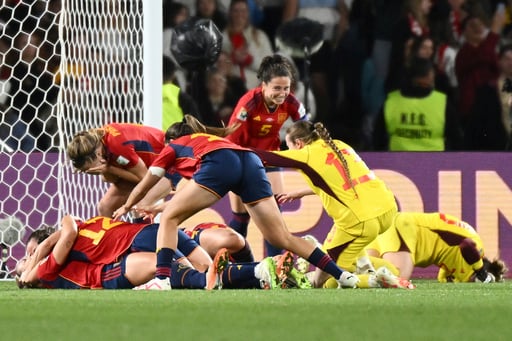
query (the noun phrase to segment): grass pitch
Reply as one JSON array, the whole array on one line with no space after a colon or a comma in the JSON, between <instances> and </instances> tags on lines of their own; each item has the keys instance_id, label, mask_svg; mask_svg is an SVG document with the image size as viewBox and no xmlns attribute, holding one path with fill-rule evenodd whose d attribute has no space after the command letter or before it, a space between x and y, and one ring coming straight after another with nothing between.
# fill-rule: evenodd
<instances>
[{"instance_id":1,"label":"grass pitch","mask_svg":"<svg viewBox=\"0 0 512 341\"><path fill-rule=\"evenodd\" d=\"M485 285L477 283L453 284L442 284L429 280L416 280L417 290L388 289L302 290L226 290L209 292L198 290L174 290L170 292L145 292L126 290L18 290L14 282L0 282L0 331L2 340L150 340L377 340L512 340L510 323L512 308L512 282Z\"/></svg>"}]
</instances>

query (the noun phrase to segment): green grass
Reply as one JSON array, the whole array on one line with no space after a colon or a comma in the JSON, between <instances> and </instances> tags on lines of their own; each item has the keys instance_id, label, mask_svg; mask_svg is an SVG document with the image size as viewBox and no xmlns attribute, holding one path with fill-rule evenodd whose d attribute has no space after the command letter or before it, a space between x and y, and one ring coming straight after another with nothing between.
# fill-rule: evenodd
<instances>
[{"instance_id":1,"label":"green grass","mask_svg":"<svg viewBox=\"0 0 512 341\"><path fill-rule=\"evenodd\" d=\"M170 292L138 292L127 290L19 290L13 282L0 282L0 340L86 340L90 341L109 340L281 340L455 340L510 340L512 336L510 325L512 306L512 282L485 285L476 283L458 284L440 284L434 281L416 280L417 289L408 291L396 289L338 290L289 290L271 291L249 290L228 290L208 292L197 290L174 290Z\"/></svg>"}]
</instances>

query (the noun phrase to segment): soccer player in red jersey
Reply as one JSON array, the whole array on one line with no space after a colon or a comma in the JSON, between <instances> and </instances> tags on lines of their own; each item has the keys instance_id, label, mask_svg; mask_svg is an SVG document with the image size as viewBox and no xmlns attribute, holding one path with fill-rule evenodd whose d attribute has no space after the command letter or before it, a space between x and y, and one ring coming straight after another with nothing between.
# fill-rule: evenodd
<instances>
[{"instance_id":1,"label":"soccer player in red jersey","mask_svg":"<svg viewBox=\"0 0 512 341\"><path fill-rule=\"evenodd\" d=\"M65 216L62 222L62 228L50 235L33 234L47 239L34 241L36 249L18 263L16 267L18 286L72 289L91 288L123 289L147 282L155 275L156 253L147 251L154 251L158 225L154 224L145 225L120 222L113 222L110 218L96 217L84 222L77 222L72 216ZM184 257L173 263L172 268L176 275L170 285L175 288L201 288L211 289L225 283L228 288L275 288L286 280L293 264L291 259L275 260L268 258L259 263L228 264L229 254L227 248L218 248L213 261L207 256L210 263L205 274L192 268L190 263L184 261ZM198 259L197 255L191 254L202 249L184 233L181 232L178 245L188 257Z\"/></svg>"},{"instance_id":2,"label":"soccer player in red jersey","mask_svg":"<svg viewBox=\"0 0 512 341\"><path fill-rule=\"evenodd\" d=\"M233 127L217 128L204 126L192 116L186 114L185 121L173 124L166 133L166 137L170 142L150 167L144 178L133 190L125 204L115 211L113 216L116 220L130 211L166 173L177 173L190 180L165 203L146 207L138 205L138 209L149 214L162 213L160 226L157 239L157 262L156 277L142 287L149 289L154 288L154 283L170 282L172 258L177 247L177 236L178 226L185 220L199 211L212 205L230 191L240 196L264 237L277 247L288 250L306 259L311 263L334 277L341 287L355 287L358 281L358 277L338 267L331 258L315 246L303 239L292 235L287 228L272 192L261 161L256 154L212 133L227 135Z\"/></svg>"},{"instance_id":3,"label":"soccer player in red jersey","mask_svg":"<svg viewBox=\"0 0 512 341\"><path fill-rule=\"evenodd\" d=\"M109 188L98 204L98 215L111 217L114 209L125 202L131 190L143 177L148 167L163 148L165 144L165 132L152 127L135 124L119 123L111 123L102 127L80 132L74 136L67 146L67 154L76 170L91 174L101 175L105 181L111 183ZM172 185L168 179L162 179L159 192L148 198L150 200L156 200L170 192Z\"/></svg>"},{"instance_id":4,"label":"soccer player in red jersey","mask_svg":"<svg viewBox=\"0 0 512 341\"><path fill-rule=\"evenodd\" d=\"M225 138L244 147L255 148L271 151L280 149L281 142L279 132L285 121L290 118L294 121L306 119L306 111L303 105L291 92L293 77L292 67L289 61L283 56L276 54L263 58L258 71L258 77L261 82L260 86L250 90L240 99L235 108L230 119L230 124L238 123L240 127ZM244 205L238 196L230 193L230 200L233 216L228 225L246 237L250 217ZM282 175L279 168L269 167L266 171L274 193L281 193L283 189ZM274 255L281 252L266 241L267 254Z\"/></svg>"}]
</instances>

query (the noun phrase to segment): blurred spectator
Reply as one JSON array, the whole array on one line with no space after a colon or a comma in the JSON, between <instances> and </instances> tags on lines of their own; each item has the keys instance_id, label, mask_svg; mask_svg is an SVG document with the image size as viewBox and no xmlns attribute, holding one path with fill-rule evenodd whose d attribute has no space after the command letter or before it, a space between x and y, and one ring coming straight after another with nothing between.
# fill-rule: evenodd
<instances>
[{"instance_id":1,"label":"blurred spectator","mask_svg":"<svg viewBox=\"0 0 512 341\"><path fill-rule=\"evenodd\" d=\"M183 3L172 0L163 0L163 43L162 47L164 56L173 59L171 48L171 42L173 29L183 23L190 18L190 10L188 6ZM183 69L177 68L174 73L175 81L176 85L185 90L189 88L189 74Z\"/></svg>"},{"instance_id":2,"label":"blurred spectator","mask_svg":"<svg viewBox=\"0 0 512 341\"><path fill-rule=\"evenodd\" d=\"M430 36L430 30L428 17L432 4L431 0L405 0L403 4L402 15L393 30L390 65L389 72L386 82L386 88L388 92L401 86L400 85L401 69L404 68L406 47L412 37Z\"/></svg>"},{"instance_id":3,"label":"blurred spectator","mask_svg":"<svg viewBox=\"0 0 512 341\"><path fill-rule=\"evenodd\" d=\"M321 23L324 29L323 34L324 43L318 52L312 54L310 61L309 73L311 88L315 97L317 108L316 116L319 121L326 122L334 120L333 125L340 124L332 114L335 107L336 88L335 86L336 78L332 71L332 66L339 66L339 61L333 61L333 48L338 42L348 28L348 15L349 11L344 1L340 0L313 0L309 1L293 0L289 0L285 2L283 13L283 23L298 18L306 18ZM293 58L301 75L301 79L305 78L304 58Z\"/></svg>"},{"instance_id":4,"label":"blurred spectator","mask_svg":"<svg viewBox=\"0 0 512 341\"><path fill-rule=\"evenodd\" d=\"M243 96L248 90L246 86L244 81L237 75L232 72L233 64L229 54L222 50L217 60L214 65L216 69L220 71L227 80L227 86L230 92L232 92L235 97L239 98Z\"/></svg>"},{"instance_id":5,"label":"blurred spectator","mask_svg":"<svg viewBox=\"0 0 512 341\"><path fill-rule=\"evenodd\" d=\"M233 63L233 72L244 80L247 88L252 88L257 87L260 83L257 77L257 70L263 58L268 55L272 54L272 46L265 32L251 25L249 18L249 8L247 0L232 0L229 7L228 14L228 23L226 28L223 32L223 50L229 54Z\"/></svg>"},{"instance_id":6,"label":"blurred spectator","mask_svg":"<svg viewBox=\"0 0 512 341\"><path fill-rule=\"evenodd\" d=\"M284 4L285 0L264 0L262 7L263 13L263 17L262 22L257 26L260 28L266 33L270 40L274 51L276 49L275 40L277 28L282 24L283 20L283 14Z\"/></svg>"},{"instance_id":7,"label":"blurred spectator","mask_svg":"<svg viewBox=\"0 0 512 341\"><path fill-rule=\"evenodd\" d=\"M219 8L218 0L196 0L195 5L195 14L192 18L201 19L208 19L212 20L219 30L222 31L225 29L227 22L227 17L225 12Z\"/></svg>"},{"instance_id":8,"label":"blurred spectator","mask_svg":"<svg viewBox=\"0 0 512 341\"><path fill-rule=\"evenodd\" d=\"M203 123L207 125L219 127L227 126L231 115L240 97L235 96L228 86L226 78L221 71L215 68L211 68L207 73L206 78L206 94L199 99L198 102L199 109L203 117Z\"/></svg>"},{"instance_id":9,"label":"blurred spectator","mask_svg":"<svg viewBox=\"0 0 512 341\"><path fill-rule=\"evenodd\" d=\"M460 116L461 123L465 126L470 118L470 114L475 100L477 89L481 86L492 84L495 86L499 74L497 49L498 50L500 35L502 29L505 21L505 13L496 12L493 18L490 30L484 24L485 20L484 18L470 14L464 20L462 24L463 33L465 41L457 54L455 67L459 88L458 112Z\"/></svg>"},{"instance_id":10,"label":"blurred spectator","mask_svg":"<svg viewBox=\"0 0 512 341\"><path fill-rule=\"evenodd\" d=\"M235 106L238 101L247 91L244 81L239 77L233 74L231 70L233 65L229 55L222 50L217 60L212 69L209 71L199 95L196 99L199 109L204 119L204 123L213 126L221 126L227 122L224 115L227 107L232 106L229 116L230 116L234 108L231 102L234 98ZM209 87L214 86L216 82L223 83L218 89L209 90ZM218 102L215 106L210 97L210 92L212 92L214 98L213 102ZM225 80L225 83L220 80ZM207 77L213 77L210 79ZM227 119L229 122L229 117Z\"/></svg>"},{"instance_id":11,"label":"blurred spectator","mask_svg":"<svg viewBox=\"0 0 512 341\"><path fill-rule=\"evenodd\" d=\"M369 108L375 101L373 93L362 101L363 91L362 78L364 66L369 60L374 40L374 28L376 13L375 5L373 0L360 0L353 3L349 15L349 27L345 34L341 37L334 51L333 59L335 66L332 72L336 80L336 105L335 110L336 114L331 117L336 123L330 125L331 133L341 137L351 145L359 147L366 142L357 140L365 140L363 131L371 126L366 121L372 114L365 116L366 113L377 114L383 101L383 97L374 110ZM369 81L368 76L364 81ZM371 71L367 68L366 72Z\"/></svg>"},{"instance_id":12,"label":"blurred spectator","mask_svg":"<svg viewBox=\"0 0 512 341\"><path fill-rule=\"evenodd\" d=\"M44 151L52 147L51 131L46 130L47 113L51 104L56 102L58 89L53 82L53 73L48 68L47 61L41 58L40 53L42 52L43 40L38 30L31 34L19 32L13 42L14 48L9 52L13 54L9 58L18 62L13 66L9 81L10 87L8 94L10 101L7 105L10 109L5 114L6 119L16 120L21 119L22 122L16 125L16 129L20 129L23 124L29 129L21 138L19 147L26 152L31 144L30 140L35 139L37 148ZM15 134L21 134L20 130Z\"/></svg>"},{"instance_id":13,"label":"blurred spectator","mask_svg":"<svg viewBox=\"0 0 512 341\"><path fill-rule=\"evenodd\" d=\"M460 148L461 132L457 121L454 107L445 94L435 89L435 68L431 60L420 58L414 58L406 69L407 75L406 80L399 90L391 91L387 96L382 113L378 120L375 132L375 145L377 150L402 151L434 151L455 150Z\"/></svg>"},{"instance_id":14,"label":"blurred spectator","mask_svg":"<svg viewBox=\"0 0 512 341\"><path fill-rule=\"evenodd\" d=\"M509 86L512 85L512 44L504 45L500 50L499 57L499 66L500 74L498 80L498 84L497 88L499 92L500 98L502 118L503 125L510 139L512 135L512 112L511 108L512 92L511 94L512 88ZM508 83L506 83L508 78Z\"/></svg>"}]
</instances>

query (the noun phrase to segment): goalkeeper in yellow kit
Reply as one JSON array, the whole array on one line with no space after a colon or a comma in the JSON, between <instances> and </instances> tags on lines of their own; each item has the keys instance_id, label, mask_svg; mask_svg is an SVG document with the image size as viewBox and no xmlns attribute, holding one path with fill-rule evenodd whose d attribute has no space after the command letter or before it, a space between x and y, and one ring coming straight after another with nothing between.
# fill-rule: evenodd
<instances>
[{"instance_id":1,"label":"goalkeeper in yellow kit","mask_svg":"<svg viewBox=\"0 0 512 341\"><path fill-rule=\"evenodd\" d=\"M335 221L323 245L323 250L329 254L340 267L352 272L359 268L370 267L367 272L359 275L360 280L359 287L374 286L368 283L369 276L374 270L367 258L364 248L381 233L389 228L397 211L397 206L393 194L386 186L384 182L375 175L353 149L344 142L331 139L328 132L321 123L313 123L306 121L297 121L287 129L286 141L289 150L268 152L260 150L255 150L266 165L298 169L304 175L309 188L294 192L277 194L277 198L280 203L291 201L307 195L318 194L327 213ZM317 268L312 281L315 287L322 287L328 278L327 274Z\"/></svg>"},{"instance_id":2,"label":"goalkeeper in yellow kit","mask_svg":"<svg viewBox=\"0 0 512 341\"><path fill-rule=\"evenodd\" d=\"M502 281L504 275L508 269L503 261L498 259L491 262L484 256L484 248L480 237L471 225L453 216L437 212L433 213L417 213L401 212L396 215L393 225L384 233L380 235L367 247L367 251L370 256L380 257L394 265L385 264L397 275L409 280L415 266L422 267L436 265L440 268L437 276L438 282L468 282L477 281L487 283L498 281ZM372 258L376 266L379 261Z\"/></svg>"}]
</instances>

